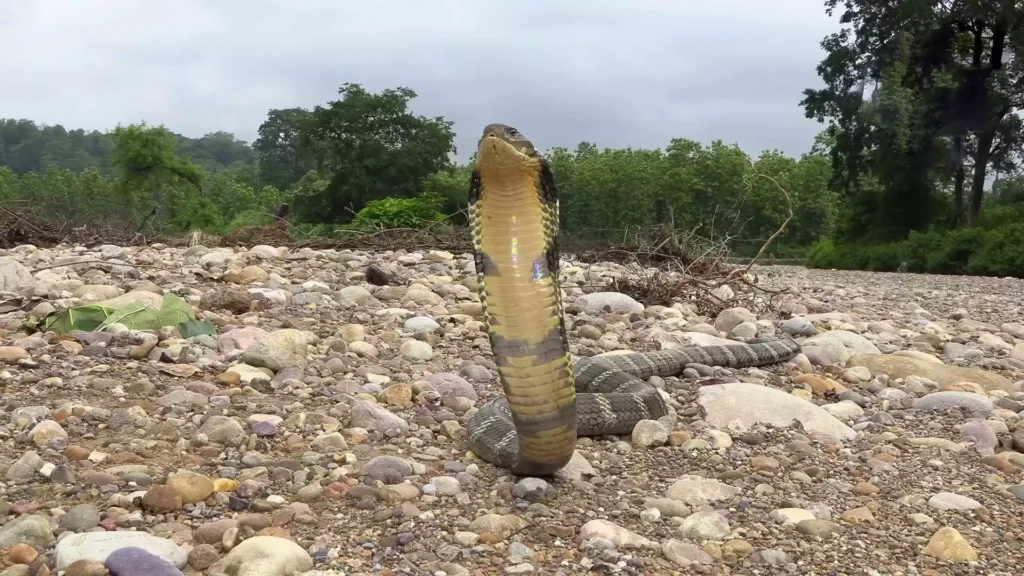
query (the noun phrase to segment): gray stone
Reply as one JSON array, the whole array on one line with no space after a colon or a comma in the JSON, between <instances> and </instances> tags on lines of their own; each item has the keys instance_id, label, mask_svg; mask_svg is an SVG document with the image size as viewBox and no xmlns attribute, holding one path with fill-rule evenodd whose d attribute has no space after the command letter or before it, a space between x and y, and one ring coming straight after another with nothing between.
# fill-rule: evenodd
<instances>
[{"instance_id":1,"label":"gray stone","mask_svg":"<svg viewBox=\"0 0 1024 576\"><path fill-rule=\"evenodd\" d=\"M816 334L817 330L811 321L803 317L793 317L784 321L781 326L781 331L785 334L796 336L810 336Z\"/></svg>"},{"instance_id":2,"label":"gray stone","mask_svg":"<svg viewBox=\"0 0 1024 576\"><path fill-rule=\"evenodd\" d=\"M37 472L41 469L45 462L35 451L26 451L23 455L8 468L5 475L8 480L28 480L34 478Z\"/></svg>"},{"instance_id":3,"label":"gray stone","mask_svg":"<svg viewBox=\"0 0 1024 576\"><path fill-rule=\"evenodd\" d=\"M65 515L61 517L59 524L61 529L76 532L83 532L92 529L99 525L101 518L100 513L92 504L81 504L71 508Z\"/></svg>"},{"instance_id":4,"label":"gray stone","mask_svg":"<svg viewBox=\"0 0 1024 576\"><path fill-rule=\"evenodd\" d=\"M916 400L914 407L919 410L944 410L954 408L962 408L970 411L989 412L994 409L993 401L988 397L975 393L959 391L943 391L932 393Z\"/></svg>"},{"instance_id":5,"label":"gray stone","mask_svg":"<svg viewBox=\"0 0 1024 576\"><path fill-rule=\"evenodd\" d=\"M102 563L116 550L128 547L140 548L164 560L179 569L185 566L187 559L186 553L171 541L142 532L126 531L116 531L112 532L88 532L65 537L56 545L56 567L58 571L66 570L69 565L78 560L91 560Z\"/></svg>"},{"instance_id":6,"label":"gray stone","mask_svg":"<svg viewBox=\"0 0 1024 576\"><path fill-rule=\"evenodd\" d=\"M852 439L856 434L851 428L813 403L776 389L749 383L728 383L700 387L697 403L704 409L706 422L715 428L724 429L736 420L742 426L748 428L760 423L782 427L787 426L794 420L798 420L807 431L827 434L845 440Z\"/></svg>"},{"instance_id":7,"label":"gray stone","mask_svg":"<svg viewBox=\"0 0 1024 576\"><path fill-rule=\"evenodd\" d=\"M440 325L434 319L423 316L415 316L406 320L403 325L405 329L412 332L425 331L434 331L439 329Z\"/></svg>"},{"instance_id":8,"label":"gray stone","mask_svg":"<svg viewBox=\"0 0 1024 576\"><path fill-rule=\"evenodd\" d=\"M268 368L276 372L295 366L305 368L307 364L306 354L307 340L305 333L296 329L284 329L273 332L248 346L242 354L242 361L251 366Z\"/></svg>"},{"instance_id":9,"label":"gray stone","mask_svg":"<svg viewBox=\"0 0 1024 576\"><path fill-rule=\"evenodd\" d=\"M982 507L982 504L975 500L966 496L948 492L941 492L932 496L928 501L928 505L933 508L940 510L955 510L960 511L977 509Z\"/></svg>"},{"instance_id":10,"label":"gray stone","mask_svg":"<svg viewBox=\"0 0 1024 576\"><path fill-rule=\"evenodd\" d=\"M812 346L824 349L831 359L831 363L842 365L855 355L862 354L880 354L878 348L869 340L862 335L844 330L831 330L805 340L802 346Z\"/></svg>"},{"instance_id":11,"label":"gray stone","mask_svg":"<svg viewBox=\"0 0 1024 576\"><path fill-rule=\"evenodd\" d=\"M0 257L0 291L15 292L19 293L35 285L35 280L28 268L13 258L5 257Z\"/></svg>"},{"instance_id":12,"label":"gray stone","mask_svg":"<svg viewBox=\"0 0 1024 576\"><path fill-rule=\"evenodd\" d=\"M617 313L643 312L644 306L628 295L617 292L595 292L580 297L576 300L576 304L581 309L590 313L598 313L602 312L607 308L610 312Z\"/></svg>"},{"instance_id":13,"label":"gray stone","mask_svg":"<svg viewBox=\"0 0 1024 576\"><path fill-rule=\"evenodd\" d=\"M38 514L32 514L19 517L0 527L0 547L7 548L19 543L24 543L40 549L51 544L55 541L48 519Z\"/></svg>"}]
</instances>

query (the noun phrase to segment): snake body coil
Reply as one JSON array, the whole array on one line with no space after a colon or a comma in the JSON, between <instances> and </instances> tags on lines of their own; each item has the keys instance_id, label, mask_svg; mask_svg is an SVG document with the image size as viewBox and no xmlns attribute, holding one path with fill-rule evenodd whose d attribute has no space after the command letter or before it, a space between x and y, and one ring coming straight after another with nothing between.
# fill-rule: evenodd
<instances>
[{"instance_id":1,"label":"snake body coil","mask_svg":"<svg viewBox=\"0 0 1024 576\"><path fill-rule=\"evenodd\" d=\"M629 434L639 420L656 419L668 413L660 391L646 381L646 377L678 375L689 362L738 368L775 363L793 357L801 348L791 339L724 346L695 347L654 352L584 358L571 368L558 282L559 257L557 244L559 197L550 165L518 130L500 123L485 127L470 185L469 208L476 269L490 342L504 393L481 407L468 423L468 442L479 457L521 475L549 475L568 464L578 435Z\"/></svg>"}]
</instances>

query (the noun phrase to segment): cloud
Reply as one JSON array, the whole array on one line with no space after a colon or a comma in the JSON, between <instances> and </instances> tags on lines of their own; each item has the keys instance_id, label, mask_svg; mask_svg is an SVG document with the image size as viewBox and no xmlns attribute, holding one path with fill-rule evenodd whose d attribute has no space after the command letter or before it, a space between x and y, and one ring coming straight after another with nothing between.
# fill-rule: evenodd
<instances>
[{"instance_id":1,"label":"cloud","mask_svg":"<svg viewBox=\"0 0 1024 576\"><path fill-rule=\"evenodd\" d=\"M468 156L484 124L497 121L516 125L542 148L573 146L584 140L603 146L660 147L675 137L738 143L751 154L774 147L794 155L807 151L821 126L805 118L798 104L803 89L820 85L814 68L823 56L818 42L839 25L824 13L824 3L811 0L720 0L716 2L520 0L498 4L452 0L363 2L258 0L179 0L172 4L132 0L36 0L0 5L0 79L0 107L4 116L29 118L43 123L102 130L142 120L193 136L223 129L251 142L268 109L321 104L335 98L342 82L359 82L372 91L398 86L411 87L420 96L411 104L415 112L454 120L460 158Z\"/></svg>"}]
</instances>

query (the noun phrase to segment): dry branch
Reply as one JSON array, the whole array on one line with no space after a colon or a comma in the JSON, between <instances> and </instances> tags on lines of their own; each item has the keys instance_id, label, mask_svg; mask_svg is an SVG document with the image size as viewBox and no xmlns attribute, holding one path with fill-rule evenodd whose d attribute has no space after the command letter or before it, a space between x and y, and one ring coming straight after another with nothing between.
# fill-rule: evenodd
<instances>
[{"instance_id":1,"label":"dry branch","mask_svg":"<svg viewBox=\"0 0 1024 576\"><path fill-rule=\"evenodd\" d=\"M793 217L791 196L773 177L760 173L749 159L751 178L744 179L749 192L752 178L763 178L771 182L786 201L787 216L780 226L762 245L754 257L745 266L734 266L727 263L730 252L728 247L733 238L727 234L716 239L713 230L709 239L699 237L695 228L686 234L684 243L680 247L674 230L662 240L652 244L652 252L664 256L668 262L662 261L660 266L651 267L651 258L644 263L635 252L622 277L613 280L612 289L626 294L647 305L671 305L677 302L690 303L700 313L714 316L726 308L742 306L761 314L774 309L776 297L788 291L765 288L751 271L769 247L783 232ZM666 245L670 246L673 254L663 254Z\"/></svg>"},{"instance_id":2,"label":"dry branch","mask_svg":"<svg viewBox=\"0 0 1024 576\"><path fill-rule=\"evenodd\" d=\"M68 219L59 213L36 205L32 201L17 200L0 204L0 248L11 248L23 244L30 244L40 247L50 247L62 244L75 244L89 247L105 244L115 244L123 246L135 246L148 245L153 239L132 231L121 222L111 222L104 218L94 218L88 214L78 215L74 221Z\"/></svg>"}]
</instances>

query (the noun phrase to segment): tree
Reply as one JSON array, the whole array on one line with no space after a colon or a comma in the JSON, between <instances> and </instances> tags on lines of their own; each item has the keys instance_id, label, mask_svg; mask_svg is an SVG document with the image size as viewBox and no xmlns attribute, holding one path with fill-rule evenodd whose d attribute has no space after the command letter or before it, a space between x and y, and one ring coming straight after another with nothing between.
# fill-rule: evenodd
<instances>
[{"instance_id":1,"label":"tree","mask_svg":"<svg viewBox=\"0 0 1024 576\"><path fill-rule=\"evenodd\" d=\"M893 236L927 226L929 217L915 218L921 207L930 207L933 189L942 187L943 178L952 176L954 192L953 222L958 219L963 198L965 149L973 149L973 173L967 219L971 227L978 222L987 170L992 166L994 145L1004 119L1019 103L1022 88L1016 58L1008 64L1003 59L1018 49L1014 39L1022 26L1022 11L1015 2L970 0L949 3L938 0L891 2L887 0L844 0L845 9L839 21L849 27L826 37L822 44L828 54L817 69L827 87L819 90L805 90L802 103L808 116L829 123L830 134L836 138L832 154L835 171L833 185L849 204L865 206L864 198L877 184L882 193L874 213L890 217L882 236ZM885 100L873 107L863 102L865 83L881 81ZM869 123L865 115L887 108L890 116L882 122ZM840 0L825 0L826 10L832 16ZM945 160L954 154L952 166ZM891 123L894 114L900 121Z\"/></svg>"},{"instance_id":2,"label":"tree","mask_svg":"<svg viewBox=\"0 0 1024 576\"><path fill-rule=\"evenodd\" d=\"M202 172L187 157L176 155L176 142L174 134L162 126L148 128L144 122L123 127L119 125L112 134L116 147L111 161L113 165L121 170L126 192L131 198L137 191L150 190L152 194L151 210L139 227L140 231L150 218L158 215L163 202L162 193L165 188L169 188L183 181L189 183L197 191L201 191Z\"/></svg>"},{"instance_id":3,"label":"tree","mask_svg":"<svg viewBox=\"0 0 1024 576\"><path fill-rule=\"evenodd\" d=\"M440 209L449 219L452 224L461 225L468 223L468 184L471 178L473 161L472 158L469 162L452 166L431 174L423 183L423 194L435 194L444 198L444 203Z\"/></svg>"},{"instance_id":4,"label":"tree","mask_svg":"<svg viewBox=\"0 0 1024 576\"><path fill-rule=\"evenodd\" d=\"M23 119L0 119L0 166L6 166L17 174L22 174L44 170L49 166L79 172L95 167L101 174L110 175L112 170L111 160L115 147L112 132L87 131L80 129L65 129L62 125L47 126ZM256 153L247 143L226 132L215 132L196 139L174 133L177 152L181 155L191 157L193 162L208 172L216 172L231 166L256 166Z\"/></svg>"},{"instance_id":5,"label":"tree","mask_svg":"<svg viewBox=\"0 0 1024 576\"><path fill-rule=\"evenodd\" d=\"M339 88L342 98L314 109L303 133L303 141L316 152L320 169L331 181L324 193L306 195L296 198L296 215L308 222L348 222L368 201L390 197L413 197L422 191L422 184L430 175L451 165L449 154L455 153L453 123L441 117L429 118L412 114L408 109L408 103L417 96L413 90L402 87L371 93L358 84L348 83Z\"/></svg>"},{"instance_id":6,"label":"tree","mask_svg":"<svg viewBox=\"0 0 1024 576\"><path fill-rule=\"evenodd\" d=\"M228 167L243 166L254 166L256 162L256 153L246 142L238 139L232 133L221 131L209 133L198 139L192 139L176 134L176 148L179 154L190 158L193 163L209 172L219 171Z\"/></svg>"},{"instance_id":7,"label":"tree","mask_svg":"<svg viewBox=\"0 0 1024 576\"><path fill-rule=\"evenodd\" d=\"M303 108L291 108L287 109L273 109L268 112L267 119L260 125L254 147L259 159L260 177L263 182L283 190L298 182L310 170L316 168L316 158L307 142L303 139L305 128L311 117L311 112Z\"/></svg>"}]
</instances>

